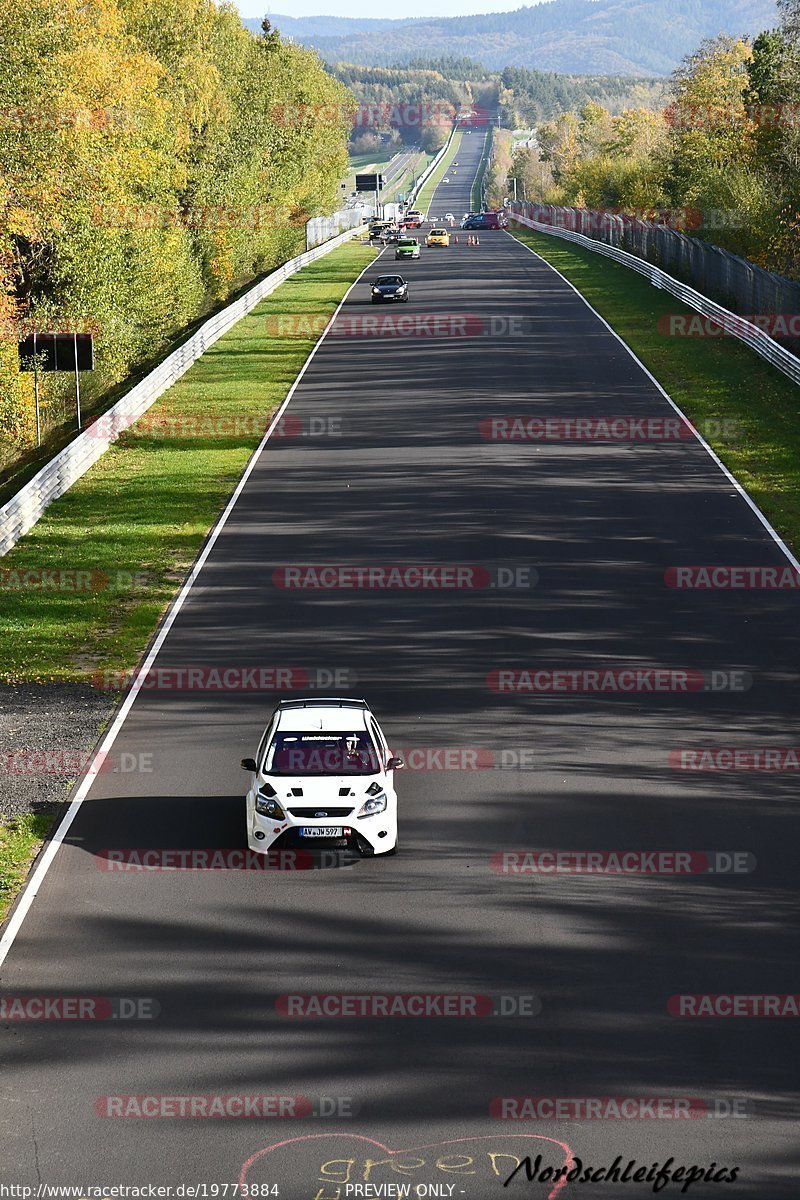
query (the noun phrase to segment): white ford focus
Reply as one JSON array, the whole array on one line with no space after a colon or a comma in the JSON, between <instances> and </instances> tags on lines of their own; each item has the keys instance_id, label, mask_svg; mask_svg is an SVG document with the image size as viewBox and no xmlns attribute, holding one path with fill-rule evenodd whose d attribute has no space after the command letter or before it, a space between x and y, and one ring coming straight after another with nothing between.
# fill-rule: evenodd
<instances>
[{"instance_id":1,"label":"white ford focus","mask_svg":"<svg viewBox=\"0 0 800 1200\"><path fill-rule=\"evenodd\" d=\"M402 759L392 756L380 727L366 701L340 698L315 698L283 701L277 706L261 739L255 759L245 758L240 765L253 774L246 802L247 833L250 850L262 852L314 844L349 846L366 856L396 853L397 845L397 800L392 773L404 765Z\"/></svg>"}]
</instances>

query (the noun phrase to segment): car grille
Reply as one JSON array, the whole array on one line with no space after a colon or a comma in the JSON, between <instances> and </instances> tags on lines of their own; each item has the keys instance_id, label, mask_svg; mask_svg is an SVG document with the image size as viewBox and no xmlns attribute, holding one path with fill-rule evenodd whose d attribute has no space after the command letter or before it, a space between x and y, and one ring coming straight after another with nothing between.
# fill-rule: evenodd
<instances>
[{"instance_id":1,"label":"car grille","mask_svg":"<svg viewBox=\"0 0 800 1200\"><path fill-rule=\"evenodd\" d=\"M316 813L321 812L325 812L326 818L319 819L335 818L333 817L341 818L349 816L353 811L353 807L327 807L322 805L311 807L291 808L287 811L294 817L307 818L314 818Z\"/></svg>"}]
</instances>

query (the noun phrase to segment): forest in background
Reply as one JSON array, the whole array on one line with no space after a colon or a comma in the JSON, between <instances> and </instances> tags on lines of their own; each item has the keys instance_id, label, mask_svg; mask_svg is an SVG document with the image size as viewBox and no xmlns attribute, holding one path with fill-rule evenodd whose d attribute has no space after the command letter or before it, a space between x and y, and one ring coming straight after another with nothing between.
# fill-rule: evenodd
<instances>
[{"instance_id":1,"label":"forest in background","mask_svg":"<svg viewBox=\"0 0 800 1200\"><path fill-rule=\"evenodd\" d=\"M0 0L0 337L0 468L33 441L32 375L19 372L17 340L30 329L95 332L96 370L82 378L87 400L124 378L136 364L152 359L181 329L242 286L303 250L306 218L338 208L339 181L347 169L346 144L356 104L310 50L283 42L268 26L256 37L245 29L234 6L203 0ZM46 428L58 428L70 415L74 384L68 375L43 376L42 401Z\"/></svg>"},{"instance_id":2,"label":"forest in background","mask_svg":"<svg viewBox=\"0 0 800 1200\"><path fill-rule=\"evenodd\" d=\"M684 228L779 274L800 279L800 0L780 0L780 26L750 39L721 36L705 41L685 59L669 81L667 104L661 109L632 108L614 115L603 105L591 101L578 113L567 111L538 126L538 147L513 147L510 131L498 130L488 180L490 198L497 205L509 194L509 179L517 179L518 197L558 205L626 211L634 214L667 209L672 225Z\"/></svg>"}]
</instances>

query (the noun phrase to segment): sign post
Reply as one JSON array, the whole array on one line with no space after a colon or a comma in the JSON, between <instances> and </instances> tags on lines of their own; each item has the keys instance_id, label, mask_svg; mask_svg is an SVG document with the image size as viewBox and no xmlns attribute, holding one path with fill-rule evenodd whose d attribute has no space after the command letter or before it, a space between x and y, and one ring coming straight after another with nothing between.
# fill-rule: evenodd
<instances>
[{"instance_id":1,"label":"sign post","mask_svg":"<svg viewBox=\"0 0 800 1200\"><path fill-rule=\"evenodd\" d=\"M79 372L94 369L94 354L93 335L89 333L54 333L44 331L33 333L18 343L21 372L33 369L37 435L37 445L41 445L41 433L38 374L40 369L44 372L74 371L76 395L76 418L78 431L82 425ZM32 358L33 368L29 365Z\"/></svg>"},{"instance_id":2,"label":"sign post","mask_svg":"<svg viewBox=\"0 0 800 1200\"><path fill-rule=\"evenodd\" d=\"M81 416L80 393L78 357L77 332L73 334L74 364L74 371L76 395L76 406L77 428L79 432L81 429Z\"/></svg>"}]
</instances>

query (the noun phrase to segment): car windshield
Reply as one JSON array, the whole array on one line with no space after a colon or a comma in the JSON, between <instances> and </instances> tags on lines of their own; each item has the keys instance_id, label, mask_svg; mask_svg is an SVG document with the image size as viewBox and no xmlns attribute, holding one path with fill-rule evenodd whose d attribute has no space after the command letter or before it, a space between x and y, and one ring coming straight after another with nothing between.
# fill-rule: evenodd
<instances>
[{"instance_id":1,"label":"car windshield","mask_svg":"<svg viewBox=\"0 0 800 1200\"><path fill-rule=\"evenodd\" d=\"M369 775L377 773L380 769L379 759L368 733L363 730L355 732L277 732L268 750L262 768L266 774L285 776L314 776Z\"/></svg>"},{"instance_id":2,"label":"car windshield","mask_svg":"<svg viewBox=\"0 0 800 1200\"><path fill-rule=\"evenodd\" d=\"M381 276L376 281L376 286L400 285L404 282L400 276Z\"/></svg>"},{"instance_id":3,"label":"car windshield","mask_svg":"<svg viewBox=\"0 0 800 1200\"><path fill-rule=\"evenodd\" d=\"M448 232L444 229L432 229L430 236L446 236Z\"/></svg>"},{"instance_id":4,"label":"car windshield","mask_svg":"<svg viewBox=\"0 0 800 1200\"><path fill-rule=\"evenodd\" d=\"M412 248L418 244L416 239L401 239L399 243L402 247L407 247Z\"/></svg>"}]
</instances>

